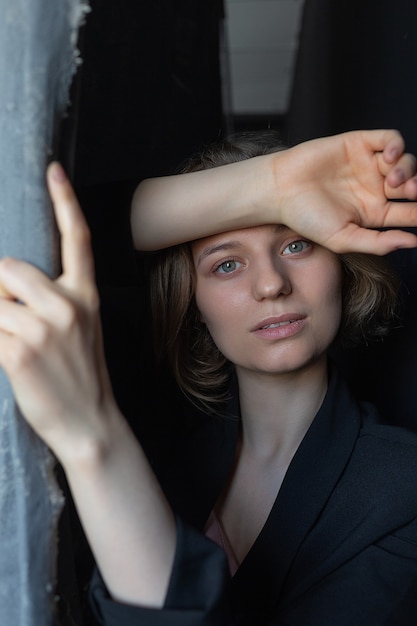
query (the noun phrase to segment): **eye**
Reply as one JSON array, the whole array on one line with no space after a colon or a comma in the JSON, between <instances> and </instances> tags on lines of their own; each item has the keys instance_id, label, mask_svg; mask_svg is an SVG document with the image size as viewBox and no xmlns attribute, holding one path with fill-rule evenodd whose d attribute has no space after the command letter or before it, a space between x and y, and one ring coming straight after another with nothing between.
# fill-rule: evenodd
<instances>
[{"instance_id":1,"label":"eye","mask_svg":"<svg viewBox=\"0 0 417 626\"><path fill-rule=\"evenodd\" d=\"M241 264L237 261L230 259L221 263L215 267L215 273L222 274L228 274L233 272L236 271Z\"/></svg>"},{"instance_id":2,"label":"eye","mask_svg":"<svg viewBox=\"0 0 417 626\"><path fill-rule=\"evenodd\" d=\"M295 240L288 244L283 251L283 255L288 255L295 254L303 252L311 247L311 242L303 240Z\"/></svg>"}]
</instances>

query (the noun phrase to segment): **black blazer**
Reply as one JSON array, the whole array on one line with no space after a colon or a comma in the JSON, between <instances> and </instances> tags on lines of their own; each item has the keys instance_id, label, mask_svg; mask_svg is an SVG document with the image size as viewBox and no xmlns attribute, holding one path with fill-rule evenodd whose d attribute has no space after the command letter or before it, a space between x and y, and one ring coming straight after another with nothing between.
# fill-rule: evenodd
<instances>
[{"instance_id":1,"label":"black blazer","mask_svg":"<svg viewBox=\"0 0 417 626\"><path fill-rule=\"evenodd\" d=\"M202 534L202 529L231 469L239 430L238 407L231 407L231 417L223 419L202 416L179 429L169 454L164 448L164 460L155 463L156 470L178 518L178 536L176 557L164 609L160 611L119 604L110 599L98 575L92 585L92 599L96 613L106 626L273 626L409 626L417 624L417 436L401 428L379 424L373 407L356 403L337 373L333 373L326 398L291 463L266 524L234 577L230 580L223 552Z\"/></svg>"}]
</instances>

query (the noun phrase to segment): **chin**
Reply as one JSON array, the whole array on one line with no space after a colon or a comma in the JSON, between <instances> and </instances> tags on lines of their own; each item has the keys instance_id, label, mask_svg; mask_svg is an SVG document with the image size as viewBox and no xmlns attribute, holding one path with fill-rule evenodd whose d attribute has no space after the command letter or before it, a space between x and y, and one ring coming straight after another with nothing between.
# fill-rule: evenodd
<instances>
[{"instance_id":1,"label":"chin","mask_svg":"<svg viewBox=\"0 0 417 626\"><path fill-rule=\"evenodd\" d=\"M294 375L303 373L304 374L310 371L312 372L327 366L327 353L321 353L319 354L309 355L304 358L283 358L279 360L279 363L261 364L256 368L259 374L264 374L268 376L283 376Z\"/></svg>"}]
</instances>

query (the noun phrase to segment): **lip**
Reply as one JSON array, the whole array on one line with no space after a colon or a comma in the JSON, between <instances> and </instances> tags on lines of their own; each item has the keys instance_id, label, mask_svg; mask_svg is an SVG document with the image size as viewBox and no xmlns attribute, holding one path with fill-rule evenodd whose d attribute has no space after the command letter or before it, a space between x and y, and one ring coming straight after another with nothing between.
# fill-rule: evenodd
<instances>
[{"instance_id":1,"label":"lip","mask_svg":"<svg viewBox=\"0 0 417 626\"><path fill-rule=\"evenodd\" d=\"M304 326L306 322L306 316L298 313L289 313L283 315L265 318L254 327L251 332L262 337L272 339L278 339L292 336L298 333Z\"/></svg>"}]
</instances>

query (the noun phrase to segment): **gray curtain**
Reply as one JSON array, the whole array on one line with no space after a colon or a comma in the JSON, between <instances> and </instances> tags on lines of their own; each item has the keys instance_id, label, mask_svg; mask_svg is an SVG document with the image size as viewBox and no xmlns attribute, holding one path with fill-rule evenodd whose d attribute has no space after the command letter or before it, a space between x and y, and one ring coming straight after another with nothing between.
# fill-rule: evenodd
<instances>
[{"instance_id":1,"label":"gray curtain","mask_svg":"<svg viewBox=\"0 0 417 626\"><path fill-rule=\"evenodd\" d=\"M45 168L56 142L60 121L67 105L70 84L78 62L76 47L78 27L88 7L84 0L0 0L0 256L15 256L30 261L52 276L57 270L57 260L54 223L45 185ZM63 500L54 478L54 459L20 416L5 376L0 371L0 624L7 626L40 626L54 624L56 527Z\"/></svg>"}]
</instances>

